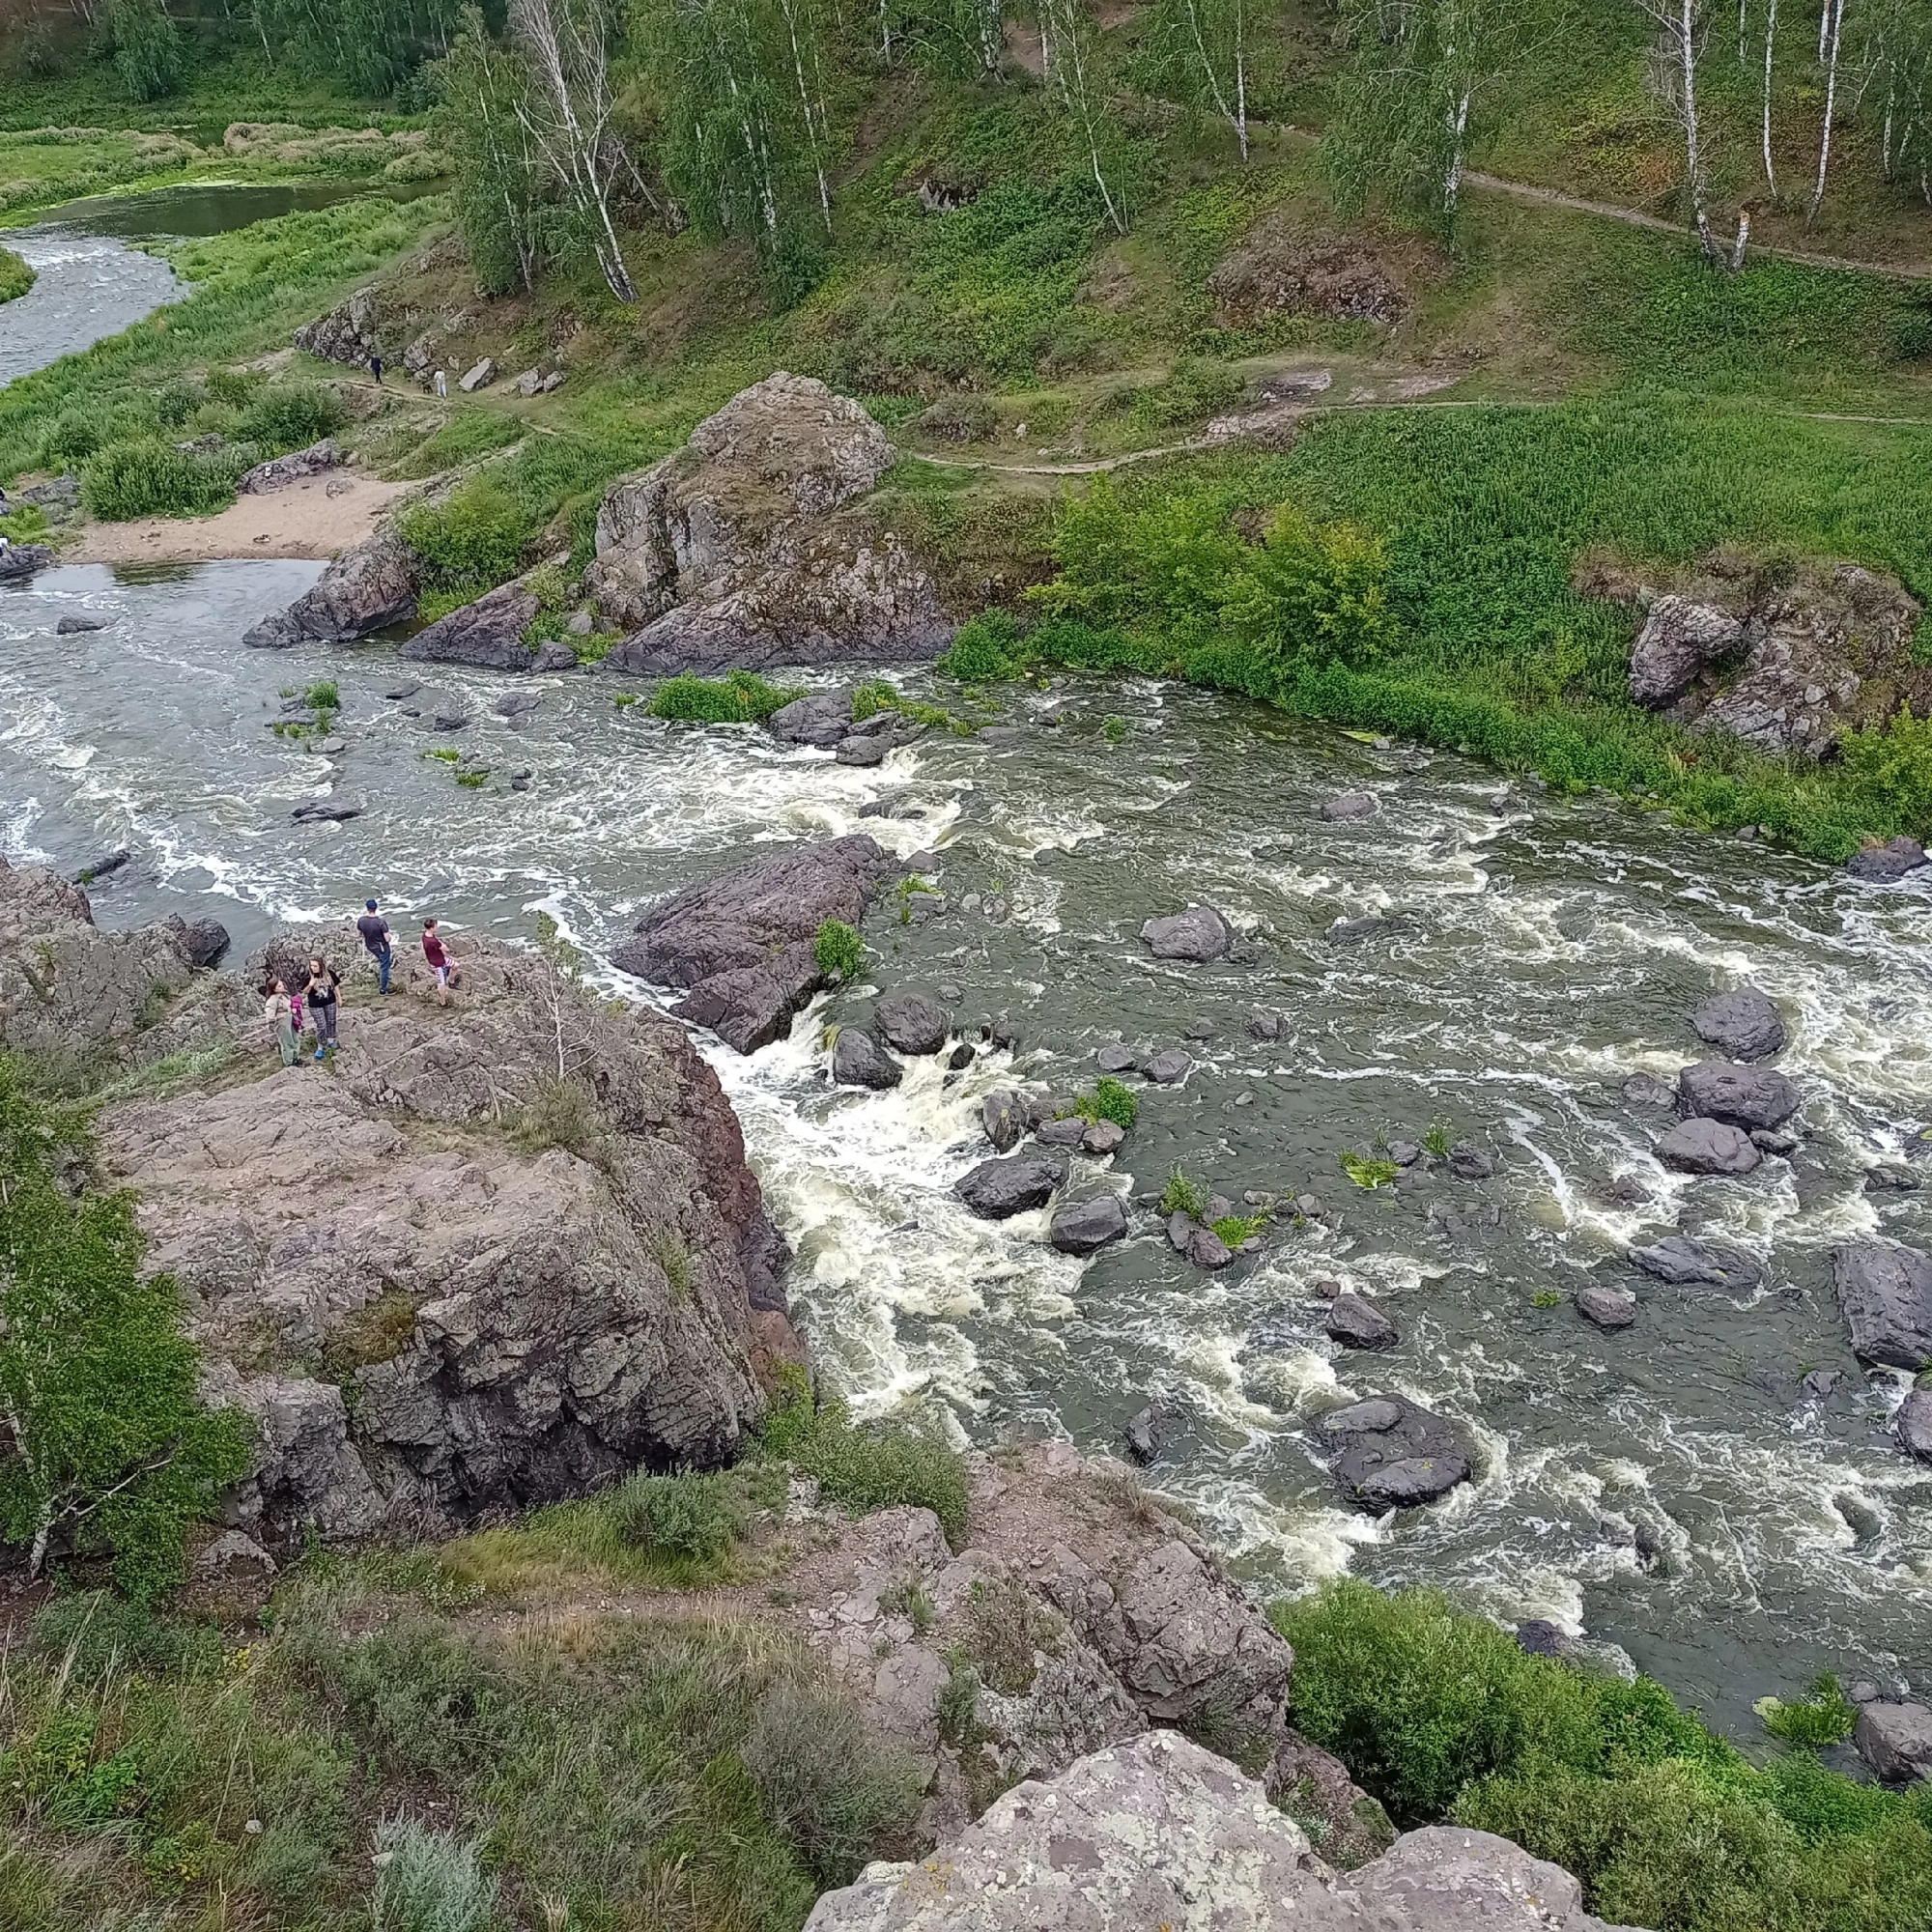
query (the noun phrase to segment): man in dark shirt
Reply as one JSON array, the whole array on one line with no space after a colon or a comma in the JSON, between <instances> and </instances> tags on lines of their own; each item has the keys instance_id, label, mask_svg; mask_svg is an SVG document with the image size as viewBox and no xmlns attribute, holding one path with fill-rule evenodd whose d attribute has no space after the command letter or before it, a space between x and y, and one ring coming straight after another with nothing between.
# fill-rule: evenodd
<instances>
[{"instance_id":1,"label":"man in dark shirt","mask_svg":"<svg viewBox=\"0 0 1932 1932\"><path fill-rule=\"evenodd\" d=\"M389 980L393 955L389 925L378 913L378 901L372 897L367 900L364 915L357 920L356 926L365 947L378 965L380 993L385 995L390 991Z\"/></svg>"}]
</instances>

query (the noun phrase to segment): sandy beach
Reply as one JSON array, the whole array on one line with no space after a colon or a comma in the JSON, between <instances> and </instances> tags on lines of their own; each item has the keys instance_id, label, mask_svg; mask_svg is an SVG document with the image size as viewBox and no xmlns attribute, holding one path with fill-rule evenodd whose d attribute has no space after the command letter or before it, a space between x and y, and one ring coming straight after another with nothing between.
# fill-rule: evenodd
<instances>
[{"instance_id":1,"label":"sandy beach","mask_svg":"<svg viewBox=\"0 0 1932 1932\"><path fill-rule=\"evenodd\" d=\"M199 519L150 518L123 523L88 523L61 560L75 563L193 562L226 558L269 557L324 559L365 540L388 506L422 486L363 476L350 470L336 470L291 484L271 494L242 497L216 515Z\"/></svg>"}]
</instances>

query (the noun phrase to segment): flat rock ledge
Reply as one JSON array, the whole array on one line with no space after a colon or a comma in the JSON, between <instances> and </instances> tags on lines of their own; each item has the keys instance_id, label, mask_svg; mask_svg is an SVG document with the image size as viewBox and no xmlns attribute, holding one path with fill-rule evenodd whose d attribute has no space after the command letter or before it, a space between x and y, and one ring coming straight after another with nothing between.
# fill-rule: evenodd
<instances>
[{"instance_id":1,"label":"flat rock ledge","mask_svg":"<svg viewBox=\"0 0 1932 1932\"><path fill-rule=\"evenodd\" d=\"M1316 1433L1331 1456L1331 1467L1349 1499L1371 1513L1433 1502L1472 1476L1471 1449L1461 1427L1398 1394L1372 1396L1328 1412L1316 1424Z\"/></svg>"}]
</instances>

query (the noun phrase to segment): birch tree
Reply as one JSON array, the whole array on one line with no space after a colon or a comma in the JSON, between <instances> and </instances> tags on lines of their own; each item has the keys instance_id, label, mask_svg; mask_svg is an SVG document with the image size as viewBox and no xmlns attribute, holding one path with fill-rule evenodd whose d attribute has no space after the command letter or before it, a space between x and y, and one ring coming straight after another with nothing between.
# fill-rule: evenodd
<instances>
[{"instance_id":1,"label":"birch tree","mask_svg":"<svg viewBox=\"0 0 1932 1932\"><path fill-rule=\"evenodd\" d=\"M1870 94L1881 109L1880 155L1883 177L1888 183L1916 176L1922 198L1932 203L1932 5L1926 0L1884 0L1867 14L1863 62L1870 75Z\"/></svg>"},{"instance_id":2,"label":"birch tree","mask_svg":"<svg viewBox=\"0 0 1932 1932\"><path fill-rule=\"evenodd\" d=\"M1043 57L1043 83L1079 136L1109 223L1120 236L1126 233L1124 204L1117 180L1110 181L1111 99L1106 84L1105 58L1094 23L1083 0L1038 0L1038 22Z\"/></svg>"},{"instance_id":3,"label":"birch tree","mask_svg":"<svg viewBox=\"0 0 1932 1932\"><path fill-rule=\"evenodd\" d=\"M1720 259L1709 221L1706 176L1697 92L1697 71L1706 30L1703 0L1633 0L1659 29L1654 71L1656 89L1683 131L1686 144L1686 181L1696 234L1707 261Z\"/></svg>"},{"instance_id":4,"label":"birch tree","mask_svg":"<svg viewBox=\"0 0 1932 1932\"><path fill-rule=\"evenodd\" d=\"M1773 131L1774 58L1778 19L1779 0L1765 0L1761 99L1761 143L1763 167L1768 189L1776 195L1776 181L1772 139Z\"/></svg>"},{"instance_id":5,"label":"birch tree","mask_svg":"<svg viewBox=\"0 0 1932 1932\"><path fill-rule=\"evenodd\" d=\"M1151 42L1156 46L1171 86L1184 99L1209 108L1234 130L1242 160L1248 159L1249 140L1247 104L1251 71L1249 0L1162 0L1153 16Z\"/></svg>"},{"instance_id":6,"label":"birch tree","mask_svg":"<svg viewBox=\"0 0 1932 1932\"><path fill-rule=\"evenodd\" d=\"M1823 64L1826 68L1826 91L1820 137L1818 169L1807 213L1807 221L1815 219L1825 194L1832 144L1833 125L1836 107L1845 4L1845 0L1826 0L1820 32Z\"/></svg>"},{"instance_id":7,"label":"birch tree","mask_svg":"<svg viewBox=\"0 0 1932 1932\"><path fill-rule=\"evenodd\" d=\"M521 57L500 50L489 37L480 11L472 5L466 9L449 53L436 71L437 103L432 123L439 144L454 163L454 198L458 225L479 285L486 293L502 294L517 286L533 290L544 251L541 237L543 166L523 109L530 81Z\"/></svg>"},{"instance_id":8,"label":"birch tree","mask_svg":"<svg viewBox=\"0 0 1932 1932\"><path fill-rule=\"evenodd\" d=\"M510 22L513 41L528 65L530 84L517 104L518 119L582 225L611 293L623 304L636 301L636 290L623 257L610 208L622 151L612 127L616 99L611 66L611 43L616 26L603 0L511 0Z\"/></svg>"}]
</instances>

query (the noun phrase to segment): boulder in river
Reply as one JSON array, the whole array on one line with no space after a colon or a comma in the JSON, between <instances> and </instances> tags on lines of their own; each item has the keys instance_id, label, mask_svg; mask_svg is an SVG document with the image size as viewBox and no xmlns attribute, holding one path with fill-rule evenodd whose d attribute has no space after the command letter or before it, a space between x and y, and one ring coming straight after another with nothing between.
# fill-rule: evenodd
<instances>
[{"instance_id":1,"label":"boulder in river","mask_svg":"<svg viewBox=\"0 0 1932 1932\"><path fill-rule=\"evenodd\" d=\"M425 627L404 644L400 655L412 661L461 664L494 670L526 673L532 668L533 652L525 639L525 632L538 614L541 601L521 580L501 585Z\"/></svg>"},{"instance_id":2,"label":"boulder in river","mask_svg":"<svg viewBox=\"0 0 1932 1932\"><path fill-rule=\"evenodd\" d=\"M1397 1394L1373 1396L1328 1412L1315 1429L1332 1458L1331 1466L1347 1494L1359 1507L1375 1512L1434 1501L1472 1475L1469 1447L1460 1427Z\"/></svg>"},{"instance_id":3,"label":"boulder in river","mask_svg":"<svg viewBox=\"0 0 1932 1932\"><path fill-rule=\"evenodd\" d=\"M877 1092L898 1087L903 1077L903 1070L867 1032L856 1027L840 1027L834 1046L831 1064L832 1079L836 1085L862 1087Z\"/></svg>"},{"instance_id":4,"label":"boulder in river","mask_svg":"<svg viewBox=\"0 0 1932 1932\"><path fill-rule=\"evenodd\" d=\"M886 994L874 1004L872 1023L879 1036L897 1052L914 1055L927 1055L941 1052L948 1038L949 1023L945 1009L929 997L914 991L902 990Z\"/></svg>"},{"instance_id":5,"label":"boulder in river","mask_svg":"<svg viewBox=\"0 0 1932 1932\"><path fill-rule=\"evenodd\" d=\"M1799 1110L1801 1095L1791 1081L1776 1069L1713 1060L1683 1068L1678 1081L1679 1105L1686 1116L1728 1122L1748 1132L1754 1129L1776 1130Z\"/></svg>"},{"instance_id":6,"label":"boulder in river","mask_svg":"<svg viewBox=\"0 0 1932 1932\"><path fill-rule=\"evenodd\" d=\"M816 955L816 934L827 919L857 926L875 885L896 869L896 862L865 834L780 848L684 890L645 915L634 935L613 950L613 964L647 980L687 990L676 1014L710 1029L742 1053L780 1038L824 980Z\"/></svg>"},{"instance_id":7,"label":"boulder in river","mask_svg":"<svg viewBox=\"0 0 1932 1932\"><path fill-rule=\"evenodd\" d=\"M980 1162L954 1183L954 1192L974 1214L984 1219L1003 1219L1045 1206L1060 1183L1060 1173L1051 1163L1025 1155Z\"/></svg>"},{"instance_id":8,"label":"boulder in river","mask_svg":"<svg viewBox=\"0 0 1932 1932\"><path fill-rule=\"evenodd\" d=\"M1691 1024L1700 1037L1722 1052L1730 1061L1749 1063L1772 1058L1782 1050L1786 1042L1785 1029L1776 1008L1758 987L1746 985L1713 995L1701 1002L1692 1014Z\"/></svg>"},{"instance_id":9,"label":"boulder in river","mask_svg":"<svg viewBox=\"0 0 1932 1932\"><path fill-rule=\"evenodd\" d=\"M1846 863L1845 871L1852 876L1868 882L1891 883L1927 865L1927 855L1922 845L1911 838L1900 835L1882 844L1873 845L1860 851Z\"/></svg>"},{"instance_id":10,"label":"boulder in river","mask_svg":"<svg viewBox=\"0 0 1932 1932\"><path fill-rule=\"evenodd\" d=\"M853 696L849 690L808 694L780 708L766 721L768 731L781 742L806 745L826 751L836 748L853 729Z\"/></svg>"},{"instance_id":11,"label":"boulder in river","mask_svg":"<svg viewBox=\"0 0 1932 1932\"><path fill-rule=\"evenodd\" d=\"M1674 1086L1648 1073L1638 1072L1628 1077L1622 1084L1620 1091L1625 1101L1634 1106L1649 1108L1675 1109L1679 1095Z\"/></svg>"},{"instance_id":12,"label":"boulder in river","mask_svg":"<svg viewBox=\"0 0 1932 1932\"><path fill-rule=\"evenodd\" d=\"M1855 1352L1866 1361L1918 1372L1932 1365L1932 1258L1919 1250L1885 1241L1862 1241L1835 1247L1832 1257L1833 1284L1850 1330Z\"/></svg>"},{"instance_id":13,"label":"boulder in river","mask_svg":"<svg viewBox=\"0 0 1932 1932\"><path fill-rule=\"evenodd\" d=\"M1464 1140L1452 1144L1447 1156L1447 1163L1451 1172L1460 1179L1477 1180L1492 1178L1495 1172L1495 1162L1488 1152L1474 1143Z\"/></svg>"},{"instance_id":14,"label":"boulder in river","mask_svg":"<svg viewBox=\"0 0 1932 1932\"><path fill-rule=\"evenodd\" d=\"M987 1139L1000 1153L1009 1152L1026 1133L1028 1122L1028 1106L1023 1096L1012 1089L998 1089L986 1094L981 1104L981 1121Z\"/></svg>"},{"instance_id":15,"label":"boulder in river","mask_svg":"<svg viewBox=\"0 0 1932 1932\"><path fill-rule=\"evenodd\" d=\"M791 664L930 660L946 647L953 631L929 574L895 535L876 532L855 501L870 493L896 456L883 430L859 405L816 381L780 371L740 393L694 431L687 446L608 492L596 522L596 555L584 579L607 626L630 632L604 661L615 672L650 674Z\"/></svg>"},{"instance_id":16,"label":"boulder in river","mask_svg":"<svg viewBox=\"0 0 1932 1932\"><path fill-rule=\"evenodd\" d=\"M1636 1320L1637 1308L1636 1296L1629 1291L1592 1282L1579 1290L1576 1297L1576 1305L1582 1316L1600 1328L1614 1329L1630 1325Z\"/></svg>"},{"instance_id":17,"label":"boulder in river","mask_svg":"<svg viewBox=\"0 0 1932 1932\"><path fill-rule=\"evenodd\" d=\"M1395 1346L1399 1339L1397 1328L1372 1297L1352 1291L1344 1291L1329 1303L1325 1322L1325 1331L1329 1337L1346 1347L1366 1350L1381 1350Z\"/></svg>"},{"instance_id":18,"label":"boulder in river","mask_svg":"<svg viewBox=\"0 0 1932 1932\"><path fill-rule=\"evenodd\" d=\"M1894 1418L1894 1432L1902 1447L1919 1461L1932 1463L1932 1388L1916 1388L1907 1394Z\"/></svg>"},{"instance_id":19,"label":"boulder in river","mask_svg":"<svg viewBox=\"0 0 1932 1932\"><path fill-rule=\"evenodd\" d=\"M356 639L415 614L422 568L415 553L394 531L384 529L335 558L307 591L285 610L263 620L246 633L242 641L249 648L285 648L310 641L330 642Z\"/></svg>"},{"instance_id":20,"label":"boulder in river","mask_svg":"<svg viewBox=\"0 0 1932 1932\"><path fill-rule=\"evenodd\" d=\"M1115 1075L1136 1069L1138 1063L1135 1053L1120 1041L1111 1041L1102 1044L1094 1053L1094 1063L1101 1072Z\"/></svg>"},{"instance_id":21,"label":"boulder in river","mask_svg":"<svg viewBox=\"0 0 1932 1932\"><path fill-rule=\"evenodd\" d=\"M1355 917L1339 917L1323 932L1323 940L1330 945L1354 945L1384 937L1400 929L1404 922L1400 917L1377 914Z\"/></svg>"},{"instance_id":22,"label":"boulder in river","mask_svg":"<svg viewBox=\"0 0 1932 1932\"><path fill-rule=\"evenodd\" d=\"M1117 1151L1124 1142L1126 1130L1113 1120L1101 1119L1086 1123L1080 1143L1082 1150L1091 1155L1105 1156Z\"/></svg>"},{"instance_id":23,"label":"boulder in river","mask_svg":"<svg viewBox=\"0 0 1932 1932\"><path fill-rule=\"evenodd\" d=\"M1128 1226L1124 1207L1119 1196L1108 1192L1078 1203L1065 1203L1053 1212L1049 1229L1049 1242L1057 1251L1077 1256L1085 1256L1124 1236Z\"/></svg>"},{"instance_id":24,"label":"boulder in river","mask_svg":"<svg viewBox=\"0 0 1932 1932\"><path fill-rule=\"evenodd\" d=\"M1184 1400L1171 1390L1155 1394L1126 1424L1122 1433L1125 1445L1134 1460L1144 1465L1153 1463L1162 1449L1185 1432L1188 1411Z\"/></svg>"},{"instance_id":25,"label":"boulder in river","mask_svg":"<svg viewBox=\"0 0 1932 1932\"><path fill-rule=\"evenodd\" d=\"M60 618L55 626L56 634L62 636L92 633L107 628L112 620L108 617L90 613L68 613Z\"/></svg>"},{"instance_id":26,"label":"boulder in river","mask_svg":"<svg viewBox=\"0 0 1932 1932\"><path fill-rule=\"evenodd\" d=\"M1148 919L1139 935L1156 958L1205 963L1224 957L1234 944L1234 934L1225 918L1213 907L1194 904L1177 915Z\"/></svg>"},{"instance_id":27,"label":"boulder in river","mask_svg":"<svg viewBox=\"0 0 1932 1932\"><path fill-rule=\"evenodd\" d=\"M1932 1776L1932 1707L1907 1700L1874 1699L1861 1705L1854 1733L1854 1745L1881 1780L1902 1783Z\"/></svg>"},{"instance_id":28,"label":"boulder in river","mask_svg":"<svg viewBox=\"0 0 1932 1932\"><path fill-rule=\"evenodd\" d=\"M1376 815L1378 810L1378 801L1374 793L1360 790L1338 794L1327 799L1321 808L1320 815L1325 822L1343 822Z\"/></svg>"},{"instance_id":29,"label":"boulder in river","mask_svg":"<svg viewBox=\"0 0 1932 1932\"><path fill-rule=\"evenodd\" d=\"M1144 1068L1147 1078L1156 1084L1174 1084L1183 1080L1193 1064L1192 1059L1183 1049L1177 1047L1164 1050L1150 1059Z\"/></svg>"},{"instance_id":30,"label":"boulder in river","mask_svg":"<svg viewBox=\"0 0 1932 1932\"><path fill-rule=\"evenodd\" d=\"M1634 1246L1629 1251L1632 1262L1649 1275L1674 1285L1706 1284L1747 1293L1763 1283L1765 1267L1746 1250L1719 1239L1674 1235L1648 1245Z\"/></svg>"},{"instance_id":31,"label":"boulder in river","mask_svg":"<svg viewBox=\"0 0 1932 1932\"><path fill-rule=\"evenodd\" d=\"M54 563L56 554L49 546L16 542L0 549L0 582L24 580Z\"/></svg>"},{"instance_id":32,"label":"boulder in river","mask_svg":"<svg viewBox=\"0 0 1932 1932\"><path fill-rule=\"evenodd\" d=\"M1659 1141L1656 1151L1662 1164L1687 1173L1713 1176L1742 1176L1752 1172L1760 1165L1763 1155L1746 1132L1730 1123L1704 1118L1694 1118L1678 1122Z\"/></svg>"}]
</instances>

